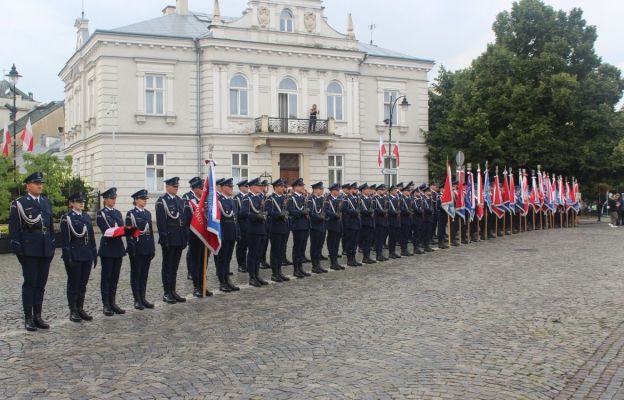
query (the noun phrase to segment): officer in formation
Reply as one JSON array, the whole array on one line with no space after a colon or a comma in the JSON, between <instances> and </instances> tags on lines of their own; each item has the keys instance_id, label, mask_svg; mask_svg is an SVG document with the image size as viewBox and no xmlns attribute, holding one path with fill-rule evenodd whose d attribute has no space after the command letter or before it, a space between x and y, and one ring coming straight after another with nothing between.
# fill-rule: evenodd
<instances>
[{"instance_id":1,"label":"officer in formation","mask_svg":"<svg viewBox=\"0 0 624 400\"><path fill-rule=\"evenodd\" d=\"M101 293L104 315L109 316L116 314L125 314L125 311L116 304L116 293L122 264L126 251L122 236L112 236L106 235L107 230L125 226L125 222L120 211L114 208L117 197L117 189L113 187L101 193L104 207L97 213L96 222L102 234L100 242L99 255L101 259Z\"/></svg>"},{"instance_id":2,"label":"officer in formation","mask_svg":"<svg viewBox=\"0 0 624 400\"><path fill-rule=\"evenodd\" d=\"M76 193L69 196L70 211L61 217L62 256L67 274L67 298L70 311L70 321L75 322L90 321L94 318L83 310L87 286L92 268L97 266L97 252L94 231L90 216L83 212L86 199L82 193Z\"/></svg>"},{"instance_id":3,"label":"officer in formation","mask_svg":"<svg viewBox=\"0 0 624 400\"><path fill-rule=\"evenodd\" d=\"M161 270L163 288L164 292L163 301L170 304L181 302L187 301L177 293L176 288L177 273L182 252L187 245L188 237L188 221L185 221L185 216L189 214L184 212L187 205L177 194L179 187L179 178L175 177L165 180L165 187L166 193L156 201L156 218L159 236L159 242L162 252L162 272Z\"/></svg>"},{"instance_id":4,"label":"officer in formation","mask_svg":"<svg viewBox=\"0 0 624 400\"><path fill-rule=\"evenodd\" d=\"M286 262L285 252L290 232L293 236L294 277L301 278L311 275L303 268L308 237L313 273L321 274L328 271L322 267L322 248L327 247L331 270L344 270L338 261L341 241L347 258L347 265L353 267L387 261L384 250L387 244L389 258L413 255L408 248L410 241L416 254L432 251L432 239L435 233L441 249L447 241L444 232L446 219L442 213L438 186L424 184L416 187L411 183L388 186L351 183L331 185L326 195L323 182L313 183L311 195L306 193L303 178L292 182L293 194L286 194L287 182L281 179L272 182L273 194L266 193L267 182L261 182L259 178L237 182L239 193L233 196L233 179L218 180L217 204L221 215L222 246L215 262L220 291L227 293L241 290L230 281L230 267L235 249L238 269L248 272L250 286L260 287L268 284L260 275L260 267L270 242L271 281L284 282L290 279L281 271ZM149 195L143 188L132 195L134 207L126 213L125 221L115 208L117 189L111 188L101 194L104 207L97 215L97 224L103 234L99 251L102 267L102 282L101 289L105 315L124 314L123 310L116 305L116 293L121 263L126 252L122 236L127 238L127 251L130 261L130 277L135 309L141 310L155 306L145 298L151 261L155 254L155 238L151 214L146 208ZM54 249L51 203L42 195L43 175L37 172L24 180L28 194L12 202L10 218L11 243L25 273L22 294L26 330L48 329L48 325L41 317L44 290ZM176 279L182 251L189 243L188 260L197 298L211 293L202 293L203 279L204 243L189 231L194 212L200 201L204 184L199 176L189 180L191 191L178 198L179 177L165 180L166 193L156 201L156 218L162 255L163 302L172 304L186 301L176 291ZM85 196L78 193L69 197L71 209L61 220L62 252L68 276L67 294L71 320L78 322L93 319L84 309L86 287L91 271L97 264L97 254L92 222L84 211ZM357 259L358 247L362 254L362 264ZM370 257L374 248L376 261Z\"/></svg>"}]
</instances>

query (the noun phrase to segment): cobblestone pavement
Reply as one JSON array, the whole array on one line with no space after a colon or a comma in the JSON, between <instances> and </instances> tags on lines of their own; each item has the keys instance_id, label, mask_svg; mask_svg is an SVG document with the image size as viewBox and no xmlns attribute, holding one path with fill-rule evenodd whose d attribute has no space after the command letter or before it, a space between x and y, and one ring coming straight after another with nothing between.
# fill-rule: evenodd
<instances>
[{"instance_id":1,"label":"cobblestone pavement","mask_svg":"<svg viewBox=\"0 0 624 400\"><path fill-rule=\"evenodd\" d=\"M220 294L208 299L191 299L185 304L167 305L158 300L155 310L129 311L125 316L103 317L99 304L99 268L89 284L88 310L96 316L92 323L69 323L64 298L65 275L59 257L55 258L49 282L44 313L53 326L49 332L28 333L22 330L19 268L13 256L0 256L3 277L0 294L3 304L0 327L0 398L103 398L126 399L158 398L297 399L423 399L435 398L482 399L624 399L624 246L624 231L588 221L576 229L532 232L442 251L256 289L247 288L236 294ZM147 297L160 298L159 261L155 260ZM122 280L121 305L131 307L126 263ZM182 278L182 293L191 293L187 280Z\"/></svg>"}]
</instances>

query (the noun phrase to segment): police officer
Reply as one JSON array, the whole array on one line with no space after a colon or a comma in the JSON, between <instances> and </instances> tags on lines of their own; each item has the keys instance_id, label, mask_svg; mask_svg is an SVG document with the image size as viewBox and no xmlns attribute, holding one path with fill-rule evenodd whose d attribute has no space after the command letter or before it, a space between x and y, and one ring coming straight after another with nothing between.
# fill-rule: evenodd
<instances>
[{"instance_id":1,"label":"police officer","mask_svg":"<svg viewBox=\"0 0 624 400\"><path fill-rule=\"evenodd\" d=\"M69 196L71 211L61 217L62 251L62 256L68 277L67 284L67 296L70 313L70 320L74 322L91 321L93 318L83 310L87 285L92 267L95 268L97 264L97 252L94 231L91 219L84 211L85 197L81 192Z\"/></svg>"},{"instance_id":2,"label":"police officer","mask_svg":"<svg viewBox=\"0 0 624 400\"><path fill-rule=\"evenodd\" d=\"M413 202L411 201L410 186L406 185L401 189L402 193L400 198L401 212L400 219L401 217L401 232L400 236L401 256L414 256L409 250L408 245L412 238L413 220Z\"/></svg>"},{"instance_id":3,"label":"police officer","mask_svg":"<svg viewBox=\"0 0 624 400\"><path fill-rule=\"evenodd\" d=\"M329 187L330 193L325 204L325 212L327 219L327 246L330 262L330 269L335 270L344 270L345 268L338 263L339 249L342 233L342 217L341 210L343 201L340 197L340 185L336 183Z\"/></svg>"},{"instance_id":4,"label":"police officer","mask_svg":"<svg viewBox=\"0 0 624 400\"><path fill-rule=\"evenodd\" d=\"M359 200L356 194L358 188L357 183L352 183L350 186L351 193L345 197L342 207L342 212L344 223L344 232L345 238L344 242L347 255L347 266L356 267L363 265L356 260L358 237L361 226L359 210Z\"/></svg>"},{"instance_id":5,"label":"police officer","mask_svg":"<svg viewBox=\"0 0 624 400\"><path fill-rule=\"evenodd\" d=\"M269 284L261 278L259 270L260 256L263 244L263 240L266 235L266 223L267 217L264 208L264 200L262 194L262 187L260 183L260 179L256 178L248 182L250 190L249 194L243 198L240 216L247 220L248 225L247 230L247 241L248 251L246 268L249 274L249 286L260 287Z\"/></svg>"},{"instance_id":6,"label":"police officer","mask_svg":"<svg viewBox=\"0 0 624 400\"><path fill-rule=\"evenodd\" d=\"M432 252L433 250L430 244L431 243L433 219L434 207L434 203L431 194L431 189L429 185L425 185L423 189L424 194L423 205L423 243L425 252Z\"/></svg>"},{"instance_id":7,"label":"police officer","mask_svg":"<svg viewBox=\"0 0 624 400\"><path fill-rule=\"evenodd\" d=\"M240 214L240 210L242 210L242 205L243 199L247 196L249 189L248 180L242 180L237 183L239 191L234 198L239 212L238 227L239 225L240 236L236 245L236 257L238 268L238 272L245 273L247 272L247 264L246 260L248 247L247 242L247 233L248 223L247 218Z\"/></svg>"},{"instance_id":8,"label":"police officer","mask_svg":"<svg viewBox=\"0 0 624 400\"><path fill-rule=\"evenodd\" d=\"M42 195L44 180L42 172L35 172L24 179L27 194L18 198L11 203L9 219L9 232L12 250L16 255L21 266L23 274L22 295L22 301L25 319L25 330L34 331L38 329L49 329L49 325L43 320L41 315L45 289L51 261L54 255L55 246L52 209L50 201Z\"/></svg>"},{"instance_id":9,"label":"police officer","mask_svg":"<svg viewBox=\"0 0 624 400\"><path fill-rule=\"evenodd\" d=\"M287 208L290 218L290 227L292 232L293 238L292 258L294 265L294 276L298 278L303 278L311 275L302 268L305 261L305 251L310 231L309 210L304 196L305 192L305 185L303 179L299 178L292 183L293 193L289 199Z\"/></svg>"},{"instance_id":10,"label":"police officer","mask_svg":"<svg viewBox=\"0 0 624 400\"><path fill-rule=\"evenodd\" d=\"M264 239L260 257L260 269L269 269L270 265L266 262L267 256L266 258L268 248L271 219L267 218L266 228L267 230L267 234ZM269 195L269 183L266 179L261 181L262 190L262 194L265 206Z\"/></svg>"},{"instance_id":11,"label":"police officer","mask_svg":"<svg viewBox=\"0 0 624 400\"><path fill-rule=\"evenodd\" d=\"M388 206L387 187L384 183L377 186L377 195L375 198L375 228L376 236L375 240L376 256L376 261L383 262L389 259L383 255L383 250L388 234Z\"/></svg>"},{"instance_id":12,"label":"police officer","mask_svg":"<svg viewBox=\"0 0 624 400\"><path fill-rule=\"evenodd\" d=\"M437 218L437 224L436 229L438 245L439 249L448 249L447 237L447 233L448 215L442 207L442 203L441 201L443 189L438 189L437 194L434 198L435 198L435 207Z\"/></svg>"},{"instance_id":13,"label":"police officer","mask_svg":"<svg viewBox=\"0 0 624 400\"><path fill-rule=\"evenodd\" d=\"M165 188L166 192L163 196L159 197L156 203L156 217L159 236L159 241L162 251L162 268L161 273L164 292L163 301L169 304L174 304L178 302L184 302L187 300L177 294L176 289L177 274L182 251L187 245L187 231L185 220L185 203L177 194L179 187L179 177L174 177L169 179L165 180Z\"/></svg>"},{"instance_id":14,"label":"police officer","mask_svg":"<svg viewBox=\"0 0 624 400\"><path fill-rule=\"evenodd\" d=\"M312 272L317 274L324 273L329 272L321 266L322 252L323 245L325 241L326 231L326 223L325 200L323 196L324 191L323 182L318 182L312 185L313 194L308 197L307 204L310 214L310 250L312 265Z\"/></svg>"},{"instance_id":15,"label":"police officer","mask_svg":"<svg viewBox=\"0 0 624 400\"><path fill-rule=\"evenodd\" d=\"M149 197L147 190L141 189L132 195L134 207L126 213L126 226L133 228L137 232L129 236L127 240L128 247L127 251L130 259L130 279L131 287L134 299L134 308L138 310L149 309L154 308L154 305L146 299L146 291L147 283L151 262L155 254L155 242L151 212L145 208Z\"/></svg>"},{"instance_id":16,"label":"police officer","mask_svg":"<svg viewBox=\"0 0 624 400\"><path fill-rule=\"evenodd\" d=\"M373 200L371 196L372 189L365 183L358 188L362 194L359 199L361 223L360 238L359 242L363 255L362 264L373 264L377 261L372 260L370 256L374 232L374 217Z\"/></svg>"},{"instance_id":17,"label":"police officer","mask_svg":"<svg viewBox=\"0 0 624 400\"><path fill-rule=\"evenodd\" d=\"M241 290L230 281L230 265L236 241L239 234L237 222L238 209L235 202L232 197L233 191L233 178L225 179L221 183L221 194L218 199L221 216L221 236L222 242L217 259L216 269L220 285L219 290L226 293Z\"/></svg>"},{"instance_id":18,"label":"police officer","mask_svg":"<svg viewBox=\"0 0 624 400\"><path fill-rule=\"evenodd\" d=\"M282 273L283 259L289 233L289 226L287 206L287 197L285 194L287 182L281 178L272 182L274 193L269 196L265 204L265 209L270 222L269 227L269 237L271 246L270 255L270 264L272 272L271 280L275 282L285 282L291 280Z\"/></svg>"},{"instance_id":19,"label":"police officer","mask_svg":"<svg viewBox=\"0 0 624 400\"><path fill-rule=\"evenodd\" d=\"M401 205L397 196L398 188L395 186L390 186L390 194L388 204L388 231L389 235L388 239L389 259L395 259L402 258L396 252L396 245L400 238L401 230L401 222L400 218L401 210Z\"/></svg>"},{"instance_id":20,"label":"police officer","mask_svg":"<svg viewBox=\"0 0 624 400\"><path fill-rule=\"evenodd\" d=\"M424 222L424 208L421 190L425 187L422 185L412 191L412 197L411 201L412 205L413 215L412 221L413 229L412 237L415 254L424 254L424 245L423 238L424 234L423 230Z\"/></svg>"},{"instance_id":21,"label":"police officer","mask_svg":"<svg viewBox=\"0 0 624 400\"><path fill-rule=\"evenodd\" d=\"M121 236L106 234L107 230L112 230L119 227L124 227L124 220L120 211L114 208L117 196L117 189L113 187L101 193L103 199L104 207L96 214L96 222L102 234L100 242L99 255L101 259L101 293L104 315L109 316L116 314L125 314L125 311L116 304L116 294L123 258L126 254L126 249Z\"/></svg>"},{"instance_id":22,"label":"police officer","mask_svg":"<svg viewBox=\"0 0 624 400\"><path fill-rule=\"evenodd\" d=\"M343 233L341 237L341 244L342 250L338 257L348 254L346 252L347 245L346 247L346 241L347 241L345 233L347 228L345 227L346 219L344 215L341 219L342 221L343 227L342 231ZM339 196L342 200L346 201L347 197L350 196L350 191L351 183L346 183L341 186L341 192Z\"/></svg>"},{"instance_id":23,"label":"police officer","mask_svg":"<svg viewBox=\"0 0 624 400\"><path fill-rule=\"evenodd\" d=\"M185 211L185 217L186 229L188 237L187 264L189 264L194 288L193 292L193 296L200 298L205 297L202 295L203 281L203 274L204 254L205 244L194 234L189 231L192 218L194 211L198 205L203 191L204 184L204 180L198 177L194 177L189 182L192 191L187 193L182 197L186 200ZM205 295L210 297L213 293L207 290ZM218 193L217 197L221 196Z\"/></svg>"},{"instance_id":24,"label":"police officer","mask_svg":"<svg viewBox=\"0 0 624 400\"><path fill-rule=\"evenodd\" d=\"M188 182L191 190L183 195L182 194L182 199L188 202L192 202L193 205L189 204L191 212L194 210L193 204L196 207L199 203L201 196L203 190L204 180L199 177L192 177ZM186 254L187 274L187 280L193 280L193 273L194 269L193 264L193 254L194 240L191 238L195 235L189 235L189 247ZM197 241L202 242L198 239Z\"/></svg>"}]
</instances>

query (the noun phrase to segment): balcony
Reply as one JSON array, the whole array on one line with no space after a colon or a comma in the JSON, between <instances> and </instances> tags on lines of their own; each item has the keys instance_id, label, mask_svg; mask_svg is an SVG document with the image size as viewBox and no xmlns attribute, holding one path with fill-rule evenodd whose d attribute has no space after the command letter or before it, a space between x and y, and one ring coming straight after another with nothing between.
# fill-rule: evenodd
<instances>
[{"instance_id":1,"label":"balcony","mask_svg":"<svg viewBox=\"0 0 624 400\"><path fill-rule=\"evenodd\" d=\"M334 118L326 119L317 119L315 126L310 126L310 119L278 118L269 117L264 115L255 119L254 130L252 134L254 138L254 144L256 148L261 145L270 145L272 141L311 141L320 142L321 146L326 149L336 136L336 126Z\"/></svg>"}]
</instances>

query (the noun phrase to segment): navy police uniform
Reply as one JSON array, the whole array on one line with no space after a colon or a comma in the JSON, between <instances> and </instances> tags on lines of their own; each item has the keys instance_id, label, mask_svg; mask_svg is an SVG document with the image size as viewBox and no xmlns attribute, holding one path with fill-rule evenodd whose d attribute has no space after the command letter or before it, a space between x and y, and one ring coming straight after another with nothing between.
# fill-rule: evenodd
<instances>
[{"instance_id":1,"label":"navy police uniform","mask_svg":"<svg viewBox=\"0 0 624 400\"><path fill-rule=\"evenodd\" d=\"M321 267L322 250L325 239L327 227L326 226L325 199L324 197L312 194L307 201L307 206L309 211L310 223L310 250L312 265L312 273L324 273L329 272ZM323 185L321 181L312 185L313 190L319 189L323 189Z\"/></svg>"},{"instance_id":2,"label":"navy police uniform","mask_svg":"<svg viewBox=\"0 0 624 400\"><path fill-rule=\"evenodd\" d=\"M153 308L153 304L146 300L146 293L147 283L151 262L155 254L155 243L152 216L149 210L135 207L126 213L126 225L135 229L137 233L128 237L127 242L127 250L130 261L130 282L135 304L134 305L135 309ZM132 195L133 199L148 199L148 190L142 189Z\"/></svg>"},{"instance_id":3,"label":"navy police uniform","mask_svg":"<svg viewBox=\"0 0 624 400\"><path fill-rule=\"evenodd\" d=\"M70 320L74 322L89 321L93 318L84 311L84 306L87 284L89 280L91 268L97 266L97 252L94 231L91 219L87 214L81 211L72 210L61 217L62 251L62 256L67 274L67 298L70 311ZM70 196L68 201L84 203L85 199L82 194L78 193Z\"/></svg>"},{"instance_id":4,"label":"navy police uniform","mask_svg":"<svg viewBox=\"0 0 624 400\"><path fill-rule=\"evenodd\" d=\"M9 218L9 233L12 250L16 255L22 268L23 275L22 294L22 301L25 317L25 326L27 330L33 331L39 328L47 329L49 327L41 317L43 301L50 265L54 255L55 246L52 209L50 201L44 196L36 196L27 194L12 201ZM43 173L37 172L30 175L25 179L23 183L43 183Z\"/></svg>"},{"instance_id":5,"label":"navy police uniform","mask_svg":"<svg viewBox=\"0 0 624 400\"><path fill-rule=\"evenodd\" d=\"M123 216L120 211L109 207L105 207L96 214L96 222L102 234L100 242L99 254L101 261L101 295L103 306L103 313L108 316L115 314L124 314L125 310L121 309L116 303L116 293L123 259L126 254L126 251L122 236L109 237L105 235L106 231L112 228L125 227ZM117 189L113 187L101 193L102 199L111 199L117 197Z\"/></svg>"},{"instance_id":6,"label":"navy police uniform","mask_svg":"<svg viewBox=\"0 0 624 400\"><path fill-rule=\"evenodd\" d=\"M221 194L218 199L221 218L221 236L222 242L217 259L216 271L220 284L220 291L228 292L241 290L230 282L230 265L236 241L239 235L237 220L239 211L234 200L230 197ZM233 187L233 180L230 178L222 181L221 186Z\"/></svg>"},{"instance_id":7,"label":"navy police uniform","mask_svg":"<svg viewBox=\"0 0 624 400\"><path fill-rule=\"evenodd\" d=\"M345 196L345 199L342 205L342 210L344 230L344 243L348 261L346 265L354 267L361 266L361 263L357 262L356 257L358 237L361 226L359 207L359 198L355 195L350 194ZM357 188L357 183L353 183L349 188L353 189Z\"/></svg>"},{"instance_id":8,"label":"navy police uniform","mask_svg":"<svg viewBox=\"0 0 624 400\"><path fill-rule=\"evenodd\" d=\"M327 246L330 262L330 268L334 270L341 270L345 268L338 263L339 247L342 235L343 224L342 223L342 200L339 194L337 197L330 193L325 204L325 212L327 220ZM339 184L335 184L330 187L330 192L334 192L339 190Z\"/></svg>"},{"instance_id":9,"label":"navy police uniform","mask_svg":"<svg viewBox=\"0 0 624 400\"><path fill-rule=\"evenodd\" d=\"M199 204L200 198L198 198L193 189L198 188L203 188L204 180L198 177L194 177L187 183L189 183L191 190L183 195L182 194L182 199L188 202L192 202L196 205ZM193 239L193 235L189 234L189 238L188 249L186 254L187 276L187 280L193 280L194 267L193 266L194 260L193 249L195 246L195 242ZM190 209L191 213L194 209L191 205Z\"/></svg>"},{"instance_id":10,"label":"navy police uniform","mask_svg":"<svg viewBox=\"0 0 624 400\"><path fill-rule=\"evenodd\" d=\"M363 258L362 263L369 264L376 263L370 257L375 225L374 222L374 206L373 199L369 196L362 194L359 198L361 224L361 228L359 238L359 244L363 254ZM370 187L365 183L359 187L360 192L362 193Z\"/></svg>"},{"instance_id":11,"label":"navy police uniform","mask_svg":"<svg viewBox=\"0 0 624 400\"><path fill-rule=\"evenodd\" d=\"M267 217L264 210L264 201L262 193L250 193L243 198L240 216L247 221L247 242L248 250L246 267L249 275L249 284L257 288L269 284L261 278L259 271L260 261L260 257L266 234L266 223ZM249 187L260 187L260 180L256 178L249 182Z\"/></svg>"},{"instance_id":12,"label":"navy police uniform","mask_svg":"<svg viewBox=\"0 0 624 400\"><path fill-rule=\"evenodd\" d=\"M238 223L240 234L236 246L236 259L238 267L238 271L243 273L247 272L246 262L248 246L247 241L247 231L248 223L247 218L240 214L240 210L242 210L242 204L247 195L240 190L248 187L248 180L242 180L236 184L239 187L239 193L234 196L234 200L239 211L239 216Z\"/></svg>"},{"instance_id":13,"label":"navy police uniform","mask_svg":"<svg viewBox=\"0 0 624 400\"><path fill-rule=\"evenodd\" d=\"M162 251L162 267L161 274L164 292L163 301L172 304L179 302L185 302L186 300L177 294L176 289L177 274L181 256L183 250L187 245L187 224L185 220L185 203L181 198L176 195L172 195L167 193L157 199L156 206L156 217L159 236L159 241ZM175 177L165 181L166 186L175 186L179 185L179 178Z\"/></svg>"},{"instance_id":14,"label":"navy police uniform","mask_svg":"<svg viewBox=\"0 0 624 400\"><path fill-rule=\"evenodd\" d=\"M294 266L294 277L301 278L311 275L302 269L305 261L305 251L309 235L309 230L310 226L309 219L309 210L306 204L304 195L294 192L289 199L287 208L290 218L290 227L293 237L293 244L292 255ZM293 182L292 187L304 186L304 180L300 178Z\"/></svg>"},{"instance_id":15,"label":"navy police uniform","mask_svg":"<svg viewBox=\"0 0 624 400\"><path fill-rule=\"evenodd\" d=\"M289 225L287 205L288 198L286 194L281 195L274 192L267 200L265 204L265 210L270 221L269 228L269 236L271 245L270 256L270 264L272 272L271 280L277 282L283 282L291 280L282 273L282 263L286 249L289 233ZM274 188L280 186L284 187L288 184L283 179L278 179L272 183Z\"/></svg>"},{"instance_id":16,"label":"navy police uniform","mask_svg":"<svg viewBox=\"0 0 624 400\"><path fill-rule=\"evenodd\" d=\"M380 194L375 197L375 226L376 236L375 240L376 260L379 261L385 261L389 260L383 255L383 250L388 234L388 196ZM377 187L378 190L385 190L386 186L382 184Z\"/></svg>"}]
</instances>

